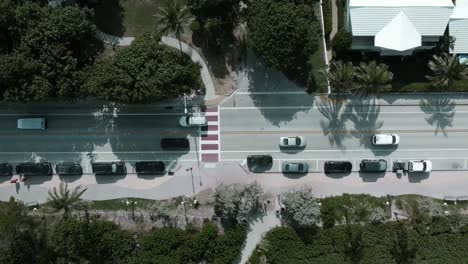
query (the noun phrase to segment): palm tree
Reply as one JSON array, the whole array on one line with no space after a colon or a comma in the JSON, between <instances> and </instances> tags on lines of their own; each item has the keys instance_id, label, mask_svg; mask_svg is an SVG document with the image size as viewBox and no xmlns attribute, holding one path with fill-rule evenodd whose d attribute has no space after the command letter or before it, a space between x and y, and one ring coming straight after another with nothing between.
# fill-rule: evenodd
<instances>
[{"instance_id":1,"label":"palm tree","mask_svg":"<svg viewBox=\"0 0 468 264\"><path fill-rule=\"evenodd\" d=\"M157 19L157 23L159 30L163 35L174 34L179 41L180 49L182 54L181 36L189 26L192 21L194 20L194 16L190 12L190 8L181 0L166 0L159 9L159 12L155 16Z\"/></svg>"},{"instance_id":2,"label":"palm tree","mask_svg":"<svg viewBox=\"0 0 468 264\"><path fill-rule=\"evenodd\" d=\"M68 189L68 185L61 181L58 191L56 187L52 188L54 189L48 191L48 201L55 210L59 211L63 210L65 218L68 217L69 211L79 205L81 200L80 198L87 189L81 189L81 186L78 186L72 190L72 191Z\"/></svg>"},{"instance_id":3,"label":"palm tree","mask_svg":"<svg viewBox=\"0 0 468 264\"><path fill-rule=\"evenodd\" d=\"M334 93L352 93L354 86L354 75L355 71L353 66L351 62L344 63L341 61L337 61L331 63L328 70L322 68L321 73L328 79L329 83L332 88Z\"/></svg>"},{"instance_id":4,"label":"palm tree","mask_svg":"<svg viewBox=\"0 0 468 264\"><path fill-rule=\"evenodd\" d=\"M391 82L393 79L393 74L388 69L388 65L382 64L378 64L374 61L368 63L361 62L359 66L356 69L356 74L355 74L359 88L361 89L361 94L366 95L372 94L375 95L379 95L383 91L387 90L391 88Z\"/></svg>"},{"instance_id":5,"label":"palm tree","mask_svg":"<svg viewBox=\"0 0 468 264\"><path fill-rule=\"evenodd\" d=\"M432 76L426 76L427 79L432 82L433 86L450 91L455 87L455 81L459 80L463 80L468 78L468 69L465 65L461 64L456 56L451 56L444 52L440 56L434 55L432 60L428 64L429 69L432 71Z\"/></svg>"}]
</instances>

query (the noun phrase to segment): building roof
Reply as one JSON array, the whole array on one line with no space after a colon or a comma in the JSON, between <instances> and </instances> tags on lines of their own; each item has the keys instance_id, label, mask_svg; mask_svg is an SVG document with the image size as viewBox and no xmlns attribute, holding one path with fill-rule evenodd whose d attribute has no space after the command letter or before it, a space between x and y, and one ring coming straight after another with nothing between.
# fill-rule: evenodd
<instances>
[{"instance_id":1,"label":"building roof","mask_svg":"<svg viewBox=\"0 0 468 264\"><path fill-rule=\"evenodd\" d=\"M353 36L374 36L386 26L401 12L403 12L422 36L439 36L443 35L454 7L450 0L351 0L349 5L351 26Z\"/></svg>"},{"instance_id":2,"label":"building roof","mask_svg":"<svg viewBox=\"0 0 468 264\"><path fill-rule=\"evenodd\" d=\"M375 39L375 46L400 51L411 49L416 47L421 46L421 36L418 31L413 24L403 12L400 12L380 31L376 34Z\"/></svg>"},{"instance_id":3,"label":"building roof","mask_svg":"<svg viewBox=\"0 0 468 264\"><path fill-rule=\"evenodd\" d=\"M454 49L449 52L451 53L464 54L468 54L468 0L457 0L455 8L450 20L449 25L449 34L455 38Z\"/></svg>"}]
</instances>

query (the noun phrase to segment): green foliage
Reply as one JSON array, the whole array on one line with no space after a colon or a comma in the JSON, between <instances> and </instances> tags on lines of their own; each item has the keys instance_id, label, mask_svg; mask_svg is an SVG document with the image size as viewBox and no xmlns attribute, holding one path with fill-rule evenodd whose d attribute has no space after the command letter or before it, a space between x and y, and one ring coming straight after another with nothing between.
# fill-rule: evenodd
<instances>
[{"instance_id":1,"label":"green foliage","mask_svg":"<svg viewBox=\"0 0 468 264\"><path fill-rule=\"evenodd\" d=\"M199 87L200 83L200 77L199 66L193 63L187 56L181 57L171 50L161 44L159 35L144 35L134 41L130 47L125 49L120 50L112 57L98 63L91 72L85 86L91 95L107 100L125 103L148 103L165 99L171 99L176 98L185 93L189 93L191 89Z\"/></svg>"},{"instance_id":2,"label":"green foliage","mask_svg":"<svg viewBox=\"0 0 468 264\"><path fill-rule=\"evenodd\" d=\"M174 34L176 38L180 40L181 36L189 26L194 19L193 15L191 14L188 6L181 0L166 0L162 2L162 7L159 8L159 11L156 15L157 20L157 24L159 31L162 35Z\"/></svg>"},{"instance_id":3,"label":"green foliage","mask_svg":"<svg viewBox=\"0 0 468 264\"><path fill-rule=\"evenodd\" d=\"M332 19L332 5L331 0L323 0L322 3L323 15L325 34L326 38L329 39L331 33L333 28Z\"/></svg>"},{"instance_id":4,"label":"green foliage","mask_svg":"<svg viewBox=\"0 0 468 264\"><path fill-rule=\"evenodd\" d=\"M340 61L330 63L328 71L327 69L322 69L321 72L328 80L332 89L332 93L354 93L355 84L354 83L354 77L355 71L354 67L351 62L344 63Z\"/></svg>"},{"instance_id":5,"label":"green foliage","mask_svg":"<svg viewBox=\"0 0 468 264\"><path fill-rule=\"evenodd\" d=\"M429 61L428 66L432 72L432 76L425 76L431 82L433 86L442 90L443 91L452 91L455 86L455 82L461 80L468 80L468 67L459 63L458 57L450 55L444 52L439 55L441 56L433 55L432 61Z\"/></svg>"},{"instance_id":6,"label":"green foliage","mask_svg":"<svg viewBox=\"0 0 468 264\"><path fill-rule=\"evenodd\" d=\"M260 0L251 2L249 8L247 22L247 44L258 54L261 59L274 68L283 72L291 78L304 82L308 80L310 72L307 63L309 59L318 48L318 44L320 32L320 27L313 14L312 6L303 4L295 4L288 1Z\"/></svg>"},{"instance_id":7,"label":"green foliage","mask_svg":"<svg viewBox=\"0 0 468 264\"><path fill-rule=\"evenodd\" d=\"M53 187L53 189L48 191L48 201L51 206L57 211L63 210L64 214L64 217L68 217L69 211L77 206L81 203L81 198L80 198L87 189L81 189L81 186L78 186L71 190L68 189L68 184L61 181L59 188Z\"/></svg>"},{"instance_id":8,"label":"green foliage","mask_svg":"<svg viewBox=\"0 0 468 264\"><path fill-rule=\"evenodd\" d=\"M342 54L346 52L351 48L352 40L352 34L343 29L340 29L335 35L332 40L332 47L333 51L337 53L339 58L341 55L339 54Z\"/></svg>"},{"instance_id":9,"label":"green foliage","mask_svg":"<svg viewBox=\"0 0 468 264\"><path fill-rule=\"evenodd\" d=\"M356 83L360 89L360 93L364 95L378 95L383 92L391 89L391 83L393 79L393 74L388 69L388 65L380 63L381 64L377 64L376 61L372 61L369 63L361 62L359 66L356 69L355 78L356 76Z\"/></svg>"},{"instance_id":10,"label":"green foliage","mask_svg":"<svg viewBox=\"0 0 468 264\"><path fill-rule=\"evenodd\" d=\"M319 223L320 215L320 207L316 198L313 197L312 190L309 188L305 188L303 189L290 191L282 194L281 202L285 205L284 215L286 220L294 226L314 226Z\"/></svg>"},{"instance_id":11,"label":"green foliage","mask_svg":"<svg viewBox=\"0 0 468 264\"><path fill-rule=\"evenodd\" d=\"M8 6L5 13L9 14L7 20L0 14L0 21L4 21L7 25L0 26L0 39L6 41L0 45L0 99L8 101L40 101L52 98L75 98L81 95L80 87L83 76L81 71L84 67L93 63L95 58L102 48L101 43L95 39L96 30L93 21L93 14L89 9L72 6L54 8L31 1L14 1L2 0L0 6Z\"/></svg>"}]
</instances>

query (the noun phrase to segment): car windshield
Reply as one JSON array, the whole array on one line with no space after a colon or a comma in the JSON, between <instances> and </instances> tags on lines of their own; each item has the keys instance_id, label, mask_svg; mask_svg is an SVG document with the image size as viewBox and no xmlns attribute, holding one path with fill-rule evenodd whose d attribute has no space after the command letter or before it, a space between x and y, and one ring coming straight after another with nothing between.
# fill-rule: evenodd
<instances>
[{"instance_id":1,"label":"car windshield","mask_svg":"<svg viewBox=\"0 0 468 264\"><path fill-rule=\"evenodd\" d=\"M289 166L290 168L289 164L286 164L285 166L285 170L289 170Z\"/></svg>"},{"instance_id":2,"label":"car windshield","mask_svg":"<svg viewBox=\"0 0 468 264\"><path fill-rule=\"evenodd\" d=\"M298 164L298 170L303 170L303 164Z\"/></svg>"},{"instance_id":3,"label":"car windshield","mask_svg":"<svg viewBox=\"0 0 468 264\"><path fill-rule=\"evenodd\" d=\"M301 139L299 138L295 138L296 140L296 145L300 145L301 143Z\"/></svg>"},{"instance_id":4,"label":"car windshield","mask_svg":"<svg viewBox=\"0 0 468 264\"><path fill-rule=\"evenodd\" d=\"M423 162L423 171L426 171L426 162Z\"/></svg>"},{"instance_id":5,"label":"car windshield","mask_svg":"<svg viewBox=\"0 0 468 264\"><path fill-rule=\"evenodd\" d=\"M397 143L396 142L396 136L392 136L393 141L392 139L393 144Z\"/></svg>"},{"instance_id":6,"label":"car windshield","mask_svg":"<svg viewBox=\"0 0 468 264\"><path fill-rule=\"evenodd\" d=\"M283 140L283 144L286 145L288 145L288 138L284 138Z\"/></svg>"}]
</instances>

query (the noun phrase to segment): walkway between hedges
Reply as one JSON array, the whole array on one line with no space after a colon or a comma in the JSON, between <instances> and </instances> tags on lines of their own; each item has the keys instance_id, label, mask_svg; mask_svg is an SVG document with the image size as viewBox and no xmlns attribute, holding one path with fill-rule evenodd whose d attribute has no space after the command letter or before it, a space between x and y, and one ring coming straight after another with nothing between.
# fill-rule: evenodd
<instances>
[{"instance_id":1,"label":"walkway between hedges","mask_svg":"<svg viewBox=\"0 0 468 264\"><path fill-rule=\"evenodd\" d=\"M206 101L216 99L215 89L214 82L211 75L207 65L200 55L197 51L187 44L183 42L179 46L179 41L175 38L166 36L161 38L161 42L167 46L179 50L182 45L182 51L192 59L192 61L200 65L201 67L201 75L205 88L205 95L204 100ZM128 46L134 41L135 37L119 37L110 35L103 32L98 31L96 36L100 39L107 44L123 47Z\"/></svg>"}]
</instances>

